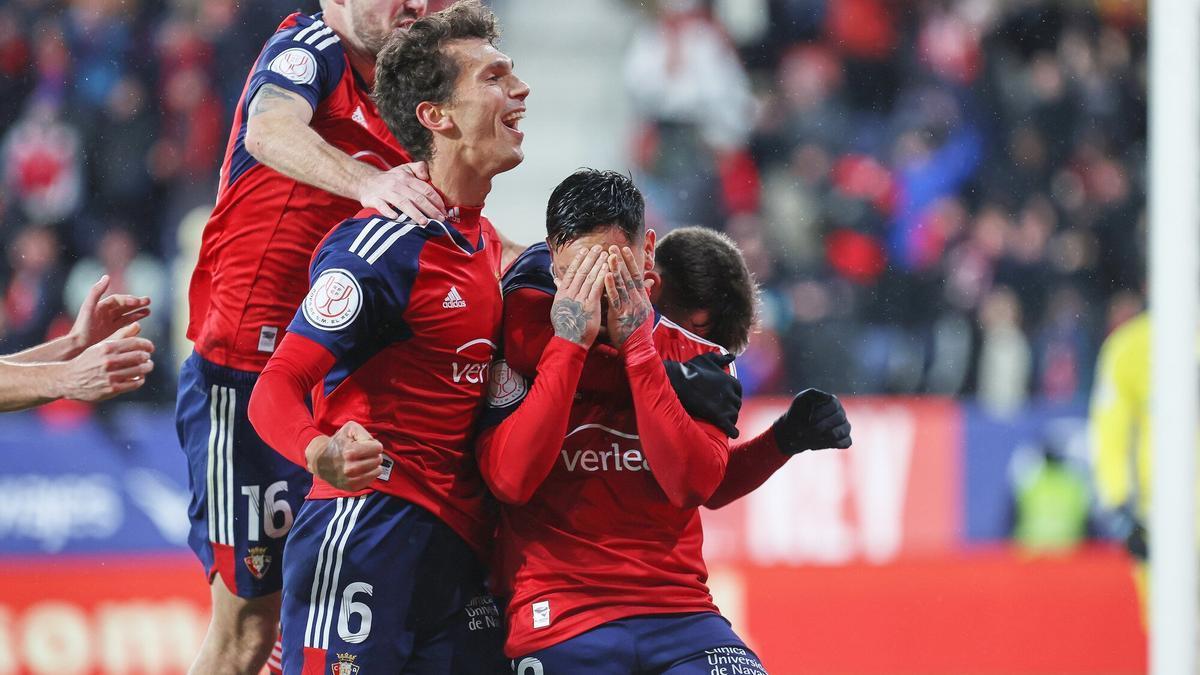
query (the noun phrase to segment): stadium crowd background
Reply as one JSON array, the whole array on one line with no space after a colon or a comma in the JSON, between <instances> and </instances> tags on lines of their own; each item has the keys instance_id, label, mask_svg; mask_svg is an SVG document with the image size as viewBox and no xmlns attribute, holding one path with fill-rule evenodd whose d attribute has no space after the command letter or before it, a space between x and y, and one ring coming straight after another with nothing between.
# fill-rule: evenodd
<instances>
[{"instance_id":1,"label":"stadium crowd background","mask_svg":"<svg viewBox=\"0 0 1200 675\"><path fill-rule=\"evenodd\" d=\"M658 228L699 223L725 231L739 243L764 290L761 327L739 367L749 393L782 393L813 385L842 393L924 393L969 396L998 413L1014 412L1028 400L1086 401L1098 346L1107 332L1141 308L1145 184L1145 17L1138 3L826 0L776 0L746 3L670 0L641 7L643 21L631 39L625 69L627 92L638 120L628 151ZM0 7L0 232L7 253L0 266L0 353L17 351L61 330L101 268L114 275L114 289L155 296L157 311L148 334L161 338L182 315L165 294L181 221L188 212L211 202L228 129L246 68L275 20L299 4L293 1L14 0ZM141 395L165 403L173 398L169 367Z\"/></svg>"},{"instance_id":2,"label":"stadium crowd background","mask_svg":"<svg viewBox=\"0 0 1200 675\"><path fill-rule=\"evenodd\" d=\"M813 648L827 647L829 663L846 664L844 652L881 655L872 672L954 672L998 653L1012 657L993 672L1018 672L1020 659L1065 625L1113 632L1077 636L1054 663L1113 672L1101 643L1138 655L1136 607L1123 551L1083 549L1074 566L997 553L982 563L977 548L1007 536L1073 548L1096 529L1085 512L1035 494L1057 479L1026 460L1062 435L1069 446L1046 450L1075 459L1066 491L1089 502L1084 418L1100 341L1142 308L1145 227L1146 3L1133 0L593 0L635 19L619 38L625 59L601 63L614 82L579 86L619 91L623 130L615 168L628 168L647 196L650 222L659 230L697 223L725 231L739 244L763 289L761 326L739 363L750 426L774 418L780 395L813 386L847 396L857 442L852 452L808 454L745 502L705 514L714 578L727 612L742 612L775 661L813 664ZM43 438L63 456L47 466L13 449L0 480L0 574L8 574L0 610L18 618L1 628L33 632L46 597L43 566L76 553L82 567L142 581L148 564L137 556L180 548L187 499L174 494L182 470L171 419L184 321L188 255L211 204L232 115L249 65L280 18L296 8L315 12L317 0L0 0L0 355L65 332L87 289L104 270L113 276L113 290L153 296L155 313L144 327L160 348L150 384L80 425L59 422L88 417L88 406L63 401L26 415L9 415L5 438L14 449ZM937 617L896 627L876 607L909 608L907 594L939 600ZM103 603L154 594L115 583L107 600L70 599L104 632ZM524 56L543 49L540 21L512 41L519 73L546 66ZM997 617L951 647L943 635L982 606ZM573 93L534 86L526 150L538 142L542 100ZM197 577L189 555L162 574L163 598ZM65 502L47 487L56 473L68 473L94 497ZM555 1L492 0L502 18L555 8ZM162 639L162 652L188 664L198 644ZM96 637L93 652L119 661L127 650ZM781 616L821 618L798 638ZM550 134L552 146L587 123L571 118ZM1025 524L1052 534L1022 537L1020 495L1029 494ZM516 196L539 212L549 192ZM186 618L203 632L205 604ZM530 242L541 223L531 222L517 235ZM1044 600L1029 612L1007 599ZM1028 672L1061 671L1036 661ZM989 591L970 594L987 577Z\"/></svg>"}]
</instances>

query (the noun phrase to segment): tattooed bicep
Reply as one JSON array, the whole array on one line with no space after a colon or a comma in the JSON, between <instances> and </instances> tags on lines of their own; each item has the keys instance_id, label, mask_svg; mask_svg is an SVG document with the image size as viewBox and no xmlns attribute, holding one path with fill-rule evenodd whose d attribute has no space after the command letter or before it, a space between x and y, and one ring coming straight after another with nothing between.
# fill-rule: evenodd
<instances>
[{"instance_id":1,"label":"tattooed bicep","mask_svg":"<svg viewBox=\"0 0 1200 675\"><path fill-rule=\"evenodd\" d=\"M268 111L294 111L298 116L311 119L312 109L307 100L302 96L277 85L268 83L261 86L252 99L248 108L250 118Z\"/></svg>"}]
</instances>

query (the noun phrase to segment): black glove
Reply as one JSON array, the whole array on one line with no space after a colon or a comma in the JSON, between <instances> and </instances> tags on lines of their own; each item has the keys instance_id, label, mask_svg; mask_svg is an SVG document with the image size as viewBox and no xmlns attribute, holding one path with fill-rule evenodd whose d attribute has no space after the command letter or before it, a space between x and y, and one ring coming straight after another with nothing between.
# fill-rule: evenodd
<instances>
[{"instance_id":1,"label":"black glove","mask_svg":"<svg viewBox=\"0 0 1200 675\"><path fill-rule=\"evenodd\" d=\"M807 450L831 448L843 449L852 446L851 427L842 405L835 395L809 388L795 396L788 410L772 426L779 447L786 455L793 455Z\"/></svg>"},{"instance_id":2,"label":"black glove","mask_svg":"<svg viewBox=\"0 0 1200 675\"><path fill-rule=\"evenodd\" d=\"M684 408L691 416L711 423L718 427L731 438L737 438L739 434L736 425L742 401L742 389L740 381L723 370L736 358L731 354L706 353L684 363L667 360L664 365L672 386Z\"/></svg>"},{"instance_id":3,"label":"black glove","mask_svg":"<svg viewBox=\"0 0 1200 675\"><path fill-rule=\"evenodd\" d=\"M1115 539L1122 542L1132 557L1142 562L1148 561L1148 552L1147 533L1143 524L1130 506L1123 506L1111 512L1107 522L1110 535Z\"/></svg>"}]
</instances>

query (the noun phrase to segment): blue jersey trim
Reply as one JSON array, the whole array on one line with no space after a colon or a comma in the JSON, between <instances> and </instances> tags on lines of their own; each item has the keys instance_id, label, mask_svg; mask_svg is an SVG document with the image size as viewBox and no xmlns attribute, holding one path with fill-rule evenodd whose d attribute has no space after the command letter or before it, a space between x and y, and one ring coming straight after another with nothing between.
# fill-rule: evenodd
<instances>
[{"instance_id":1,"label":"blue jersey trim","mask_svg":"<svg viewBox=\"0 0 1200 675\"><path fill-rule=\"evenodd\" d=\"M327 395L364 364L391 345L411 338L413 334L404 317L416 278L422 249L429 239L423 230L410 221L398 222L377 217L349 219L337 226L326 238L314 256L310 271L310 286L328 272L350 275L362 293L361 304L355 317L335 327L313 325L305 315L305 299L287 330L301 334L322 345L336 357L336 363L323 380L323 390Z\"/></svg>"},{"instance_id":2,"label":"blue jersey trim","mask_svg":"<svg viewBox=\"0 0 1200 675\"><path fill-rule=\"evenodd\" d=\"M543 241L532 245L520 254L504 275L501 282L502 293L506 295L513 291L524 288L532 288L553 295L556 291L551 270L552 260L548 245Z\"/></svg>"},{"instance_id":3,"label":"blue jersey trim","mask_svg":"<svg viewBox=\"0 0 1200 675\"><path fill-rule=\"evenodd\" d=\"M266 84L272 84L303 97L315 111L323 100L333 92L344 74L346 65L340 40L332 29L322 24L323 13L319 12L311 16L297 15L295 25L278 31L268 39L254 64L241 101L241 119L229 167L228 185L232 185L239 178L259 163L245 148L245 138L249 114L249 105L260 88ZM306 74L302 71L291 77L286 76L271 67L273 60L290 50L299 50L312 59L305 64L312 70ZM297 54L303 63L303 54Z\"/></svg>"}]
</instances>

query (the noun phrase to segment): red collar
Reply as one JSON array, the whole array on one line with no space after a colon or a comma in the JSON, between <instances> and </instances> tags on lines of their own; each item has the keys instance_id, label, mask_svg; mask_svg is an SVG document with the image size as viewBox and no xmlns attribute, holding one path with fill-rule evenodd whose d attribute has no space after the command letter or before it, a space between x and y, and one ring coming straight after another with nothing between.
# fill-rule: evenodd
<instances>
[{"instance_id":1,"label":"red collar","mask_svg":"<svg viewBox=\"0 0 1200 675\"><path fill-rule=\"evenodd\" d=\"M483 206L452 206L447 209L447 218L448 224L453 226L461 231L467 231L476 229L479 225L482 210Z\"/></svg>"}]
</instances>

